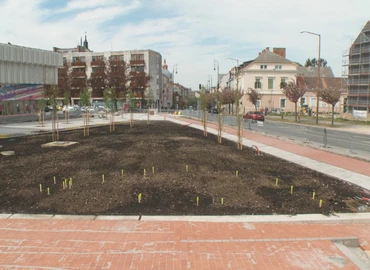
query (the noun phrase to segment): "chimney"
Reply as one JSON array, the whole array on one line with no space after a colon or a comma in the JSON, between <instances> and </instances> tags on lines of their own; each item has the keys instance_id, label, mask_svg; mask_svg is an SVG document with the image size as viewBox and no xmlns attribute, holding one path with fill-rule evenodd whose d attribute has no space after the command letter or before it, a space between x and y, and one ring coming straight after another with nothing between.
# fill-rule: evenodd
<instances>
[{"instance_id":1,"label":"chimney","mask_svg":"<svg viewBox=\"0 0 370 270\"><path fill-rule=\"evenodd\" d=\"M269 47L266 47L266 51L269 51Z\"/></svg>"},{"instance_id":2,"label":"chimney","mask_svg":"<svg viewBox=\"0 0 370 270\"><path fill-rule=\"evenodd\" d=\"M273 48L273 53L274 53L284 58L286 58L286 49L284 48Z\"/></svg>"}]
</instances>

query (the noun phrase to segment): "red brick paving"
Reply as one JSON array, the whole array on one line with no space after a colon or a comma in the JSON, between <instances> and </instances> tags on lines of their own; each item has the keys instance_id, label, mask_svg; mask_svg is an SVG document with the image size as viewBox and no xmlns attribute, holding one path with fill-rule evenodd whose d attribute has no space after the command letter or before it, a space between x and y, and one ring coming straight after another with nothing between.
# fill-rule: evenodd
<instances>
[{"instance_id":1,"label":"red brick paving","mask_svg":"<svg viewBox=\"0 0 370 270\"><path fill-rule=\"evenodd\" d=\"M0 269L12 268L24 269L28 268L33 269L57 268L64 269L223 269L358 269L327 237L337 237L354 236L358 237L363 248L370 248L370 224L297 224L223 223L160 221L114 221L92 220L40 220L4 219L0 222Z\"/></svg>"}]
</instances>

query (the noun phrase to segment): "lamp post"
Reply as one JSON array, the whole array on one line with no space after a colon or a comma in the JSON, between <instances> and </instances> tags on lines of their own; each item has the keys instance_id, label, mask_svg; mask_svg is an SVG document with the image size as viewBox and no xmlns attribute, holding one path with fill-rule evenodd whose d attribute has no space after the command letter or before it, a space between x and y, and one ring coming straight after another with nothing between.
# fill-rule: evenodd
<instances>
[{"instance_id":1,"label":"lamp post","mask_svg":"<svg viewBox=\"0 0 370 270\"><path fill-rule=\"evenodd\" d=\"M227 59L236 61L236 65L237 64L235 68L236 84L236 92L238 91L238 87L239 87L238 83L239 79L239 60L235 58L234 58L233 58L228 57L224 59ZM238 107L239 102L238 100L236 108L237 112L237 114L239 114L238 109L239 111L239 105ZM236 97L238 96L237 94Z\"/></svg>"},{"instance_id":2,"label":"lamp post","mask_svg":"<svg viewBox=\"0 0 370 270\"><path fill-rule=\"evenodd\" d=\"M176 63L173 67L172 78L173 84L173 88L172 99L172 101L175 93L175 72L177 75L177 65ZM176 110L178 106L178 105L177 101L176 104Z\"/></svg>"},{"instance_id":3,"label":"lamp post","mask_svg":"<svg viewBox=\"0 0 370 270\"><path fill-rule=\"evenodd\" d=\"M316 96L317 100L316 105L316 124L318 124L319 105L319 98L320 80L320 74L321 58L320 54L321 48L321 35L319 34L307 31L302 31L299 33L305 33L313 35L318 36L318 73L317 77L318 81L317 92Z\"/></svg>"},{"instance_id":4,"label":"lamp post","mask_svg":"<svg viewBox=\"0 0 370 270\"><path fill-rule=\"evenodd\" d=\"M220 85L219 77L219 62L216 60L214 60L214 70L215 72L217 67L217 81L216 90L218 93L219 89L219 83Z\"/></svg>"}]
</instances>

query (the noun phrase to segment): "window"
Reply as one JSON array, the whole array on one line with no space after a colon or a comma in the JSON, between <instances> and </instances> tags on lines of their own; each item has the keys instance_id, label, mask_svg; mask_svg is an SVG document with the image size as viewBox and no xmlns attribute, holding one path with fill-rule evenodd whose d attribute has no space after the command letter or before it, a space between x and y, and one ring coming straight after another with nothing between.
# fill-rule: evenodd
<instances>
[{"instance_id":1,"label":"window","mask_svg":"<svg viewBox=\"0 0 370 270\"><path fill-rule=\"evenodd\" d=\"M261 103L260 99L257 99L256 106L258 109L261 105Z\"/></svg>"},{"instance_id":2,"label":"window","mask_svg":"<svg viewBox=\"0 0 370 270\"><path fill-rule=\"evenodd\" d=\"M131 56L131 60L144 60L144 54L132 54Z\"/></svg>"},{"instance_id":3,"label":"window","mask_svg":"<svg viewBox=\"0 0 370 270\"><path fill-rule=\"evenodd\" d=\"M260 69L267 69L267 65L260 65Z\"/></svg>"},{"instance_id":4,"label":"window","mask_svg":"<svg viewBox=\"0 0 370 270\"><path fill-rule=\"evenodd\" d=\"M73 57L72 62L78 62L79 60L79 58L77 57Z\"/></svg>"},{"instance_id":5,"label":"window","mask_svg":"<svg viewBox=\"0 0 370 270\"><path fill-rule=\"evenodd\" d=\"M274 78L273 77L269 77L268 80L268 89L273 89L273 84Z\"/></svg>"},{"instance_id":6,"label":"window","mask_svg":"<svg viewBox=\"0 0 370 270\"><path fill-rule=\"evenodd\" d=\"M103 60L103 56L93 56L92 59L92 61L102 61Z\"/></svg>"},{"instance_id":7,"label":"window","mask_svg":"<svg viewBox=\"0 0 370 270\"><path fill-rule=\"evenodd\" d=\"M281 83L285 83L286 82L286 78L285 77L281 77Z\"/></svg>"},{"instance_id":8,"label":"window","mask_svg":"<svg viewBox=\"0 0 370 270\"><path fill-rule=\"evenodd\" d=\"M82 61L84 64L85 61L85 57L80 57L79 61L80 60L81 63Z\"/></svg>"},{"instance_id":9,"label":"window","mask_svg":"<svg viewBox=\"0 0 370 270\"><path fill-rule=\"evenodd\" d=\"M301 105L305 105L306 103L306 98L305 97L301 97Z\"/></svg>"},{"instance_id":10,"label":"window","mask_svg":"<svg viewBox=\"0 0 370 270\"><path fill-rule=\"evenodd\" d=\"M262 88L261 79L260 78L256 78L255 81L255 87L253 88L257 89L261 89Z\"/></svg>"},{"instance_id":11,"label":"window","mask_svg":"<svg viewBox=\"0 0 370 270\"><path fill-rule=\"evenodd\" d=\"M282 65L275 65L275 70L281 70L282 69Z\"/></svg>"},{"instance_id":12,"label":"window","mask_svg":"<svg viewBox=\"0 0 370 270\"><path fill-rule=\"evenodd\" d=\"M286 104L286 99L281 99L280 102L280 106L281 108L285 108Z\"/></svg>"}]
</instances>

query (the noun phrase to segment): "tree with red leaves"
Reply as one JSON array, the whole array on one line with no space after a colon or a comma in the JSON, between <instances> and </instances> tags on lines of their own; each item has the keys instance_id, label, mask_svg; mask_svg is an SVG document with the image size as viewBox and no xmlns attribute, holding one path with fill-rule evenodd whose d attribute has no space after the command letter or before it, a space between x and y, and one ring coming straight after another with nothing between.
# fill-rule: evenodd
<instances>
[{"instance_id":1,"label":"tree with red leaves","mask_svg":"<svg viewBox=\"0 0 370 270\"><path fill-rule=\"evenodd\" d=\"M131 72L131 74L130 87L132 91L136 96L137 97L141 97L142 106L144 104L145 96L145 91L148 86L151 79L151 76L146 74L144 71L133 71L135 72Z\"/></svg>"},{"instance_id":2,"label":"tree with red leaves","mask_svg":"<svg viewBox=\"0 0 370 270\"><path fill-rule=\"evenodd\" d=\"M94 65L92 68L93 71L88 81L88 85L91 87L92 91L92 97L103 97L103 93L104 91L108 86L108 78L107 73L108 75L108 69L106 61L104 59L100 59L97 61L95 61Z\"/></svg>"},{"instance_id":3,"label":"tree with red leaves","mask_svg":"<svg viewBox=\"0 0 370 270\"><path fill-rule=\"evenodd\" d=\"M283 90L284 95L292 102L295 104L295 122L298 122L297 105L299 99L305 94L307 90L307 86L305 82L303 77L297 77L296 80L298 82L294 82L294 80L291 81L287 83L285 82L280 85Z\"/></svg>"},{"instance_id":4,"label":"tree with red leaves","mask_svg":"<svg viewBox=\"0 0 370 270\"><path fill-rule=\"evenodd\" d=\"M341 95L341 91L338 89L334 87L328 87L330 88L325 88L321 90L320 89L319 96L322 100L328 104L332 105L332 126L334 123L334 108L336 104L340 99Z\"/></svg>"},{"instance_id":5,"label":"tree with red leaves","mask_svg":"<svg viewBox=\"0 0 370 270\"><path fill-rule=\"evenodd\" d=\"M64 105L68 105L70 101L69 99L71 95L72 85L72 73L71 66L70 62L66 61L65 60L63 67L58 68L58 87L60 91L59 93L61 97L66 97L67 100L68 98L68 104L64 104Z\"/></svg>"}]
</instances>

